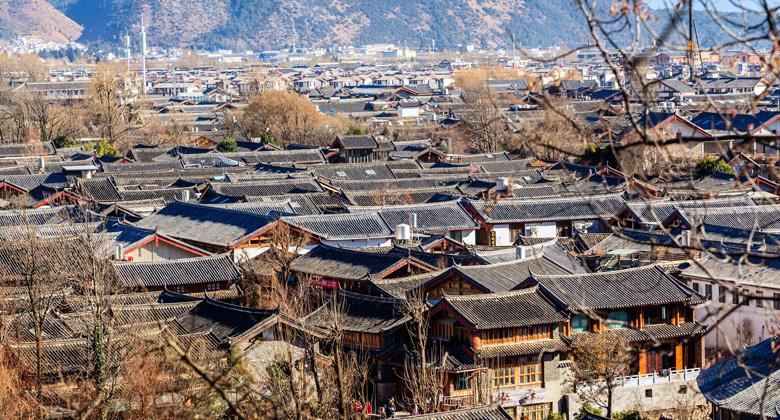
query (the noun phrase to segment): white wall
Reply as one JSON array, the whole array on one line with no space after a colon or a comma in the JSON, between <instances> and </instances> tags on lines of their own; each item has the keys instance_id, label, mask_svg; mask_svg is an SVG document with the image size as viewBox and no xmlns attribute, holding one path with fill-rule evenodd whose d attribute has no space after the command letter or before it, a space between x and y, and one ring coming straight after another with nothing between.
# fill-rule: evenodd
<instances>
[{"instance_id":1,"label":"white wall","mask_svg":"<svg viewBox=\"0 0 780 420\"><path fill-rule=\"evenodd\" d=\"M771 329L777 330L779 326L778 315L779 310L774 310L773 300L763 300L763 307L757 307L758 301L752 299L746 307L740 303L738 309L723 319L719 325L710 329L705 336L705 347L726 350L740 348L748 335L752 336L748 344L755 344L769 337ZM695 316L701 323L713 325L716 320L720 320L727 311L734 307L732 299L735 285L721 282L718 284L712 284L712 298L705 307L695 309ZM771 299L774 293L780 293L780 289L748 287L739 287L740 291L745 290L754 297L760 290L765 298ZM710 283L706 281L695 281L689 282L689 287L694 287L692 283L699 283L699 293L706 295L705 285ZM719 285L726 286L725 302L719 302ZM738 300L742 302L741 295Z\"/></svg>"},{"instance_id":2,"label":"white wall","mask_svg":"<svg viewBox=\"0 0 780 420\"><path fill-rule=\"evenodd\" d=\"M400 117L418 117L419 115L419 108L400 108L400 107L396 109L399 116Z\"/></svg>"},{"instance_id":3,"label":"white wall","mask_svg":"<svg viewBox=\"0 0 780 420\"><path fill-rule=\"evenodd\" d=\"M462 233L462 242L467 245L475 245L476 243L476 230L463 230Z\"/></svg>"},{"instance_id":4,"label":"white wall","mask_svg":"<svg viewBox=\"0 0 780 420\"><path fill-rule=\"evenodd\" d=\"M552 238L557 237L557 230L555 222L543 222L545 223L529 224L525 224L525 236L533 237L548 238ZM538 227L537 233L533 235L531 233L531 226Z\"/></svg>"},{"instance_id":5,"label":"white wall","mask_svg":"<svg viewBox=\"0 0 780 420\"><path fill-rule=\"evenodd\" d=\"M245 248L235 249L233 253L233 261L237 264L242 262L250 260L267 251L270 248L266 246L267 247L249 247Z\"/></svg>"},{"instance_id":6,"label":"white wall","mask_svg":"<svg viewBox=\"0 0 780 420\"><path fill-rule=\"evenodd\" d=\"M663 383L663 378L659 378L659 383L648 385L616 388L613 397L613 412L636 409L641 412L650 411L658 411L678 409L690 409L707 405L707 401L699 390L696 380L676 381ZM567 394L569 418L573 418L574 413L578 411L582 405L577 394ZM649 397L646 392L649 388L653 395Z\"/></svg>"},{"instance_id":7,"label":"white wall","mask_svg":"<svg viewBox=\"0 0 780 420\"><path fill-rule=\"evenodd\" d=\"M134 262L171 260L186 258L198 257L199 255L186 250L182 248L171 245L163 241L152 241L132 251L124 253L125 258L133 256Z\"/></svg>"},{"instance_id":8,"label":"white wall","mask_svg":"<svg viewBox=\"0 0 780 420\"><path fill-rule=\"evenodd\" d=\"M496 246L508 246L513 244L513 243L510 237L510 232L508 223L503 225L493 225L493 231L495 232Z\"/></svg>"}]
</instances>

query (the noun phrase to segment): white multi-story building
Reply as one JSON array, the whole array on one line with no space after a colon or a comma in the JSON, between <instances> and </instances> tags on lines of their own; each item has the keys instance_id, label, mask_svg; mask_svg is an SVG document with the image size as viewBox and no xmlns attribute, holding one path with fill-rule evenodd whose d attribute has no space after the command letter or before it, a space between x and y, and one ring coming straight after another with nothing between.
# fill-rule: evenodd
<instances>
[{"instance_id":1,"label":"white multi-story building","mask_svg":"<svg viewBox=\"0 0 780 420\"><path fill-rule=\"evenodd\" d=\"M708 305L696 309L695 316L701 323L710 325L710 330L705 337L705 347L712 349L727 350L757 343L775 334L780 326L780 260L773 258L741 258L737 255L731 257L711 255L683 270L680 275L687 281L690 286L708 299Z\"/></svg>"}]
</instances>

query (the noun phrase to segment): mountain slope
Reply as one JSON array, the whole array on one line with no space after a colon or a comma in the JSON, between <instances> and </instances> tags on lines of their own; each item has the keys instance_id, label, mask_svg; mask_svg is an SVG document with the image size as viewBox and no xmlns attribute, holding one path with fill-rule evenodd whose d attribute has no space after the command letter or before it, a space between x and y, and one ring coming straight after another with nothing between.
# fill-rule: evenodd
<instances>
[{"instance_id":1,"label":"mountain slope","mask_svg":"<svg viewBox=\"0 0 780 420\"><path fill-rule=\"evenodd\" d=\"M574 27L582 27L582 20L567 0L250 0L77 0L71 3L67 0L60 0L56 3L73 19L84 26L83 41L91 41L119 39L119 34L128 31L138 22L141 9L151 16L150 43L164 46L245 47L263 48L295 43L299 45L316 46L392 42L412 46L429 45L434 39L437 46L445 47L459 44L474 43L486 46L508 45L507 28L519 35L519 41L530 45L575 42L580 36Z\"/></svg>"},{"instance_id":2,"label":"mountain slope","mask_svg":"<svg viewBox=\"0 0 780 420\"><path fill-rule=\"evenodd\" d=\"M123 34L139 32L132 26L139 23L142 10L149 24L149 45L164 46L244 49L276 48L290 45L311 46L356 45L387 42L414 47L428 46L435 42L436 47L451 48L458 44L475 44L482 47L511 47L508 30L522 47L560 45L581 46L588 41L587 25L580 11L571 0L49 0L76 22L84 26L81 42L120 42ZM696 11L696 25L704 47L728 40L726 33L715 25L705 11ZM668 11L658 9L649 20L655 31L660 32L670 16ZM611 19L608 7L612 2L598 1L599 16ZM684 46L686 41L679 36L673 36L668 41ZM758 24L761 16L747 16L750 25ZM646 45L652 44L648 31L642 29ZM621 42L628 42L629 33L623 29ZM731 16L735 22L742 22L742 16ZM9 0L31 2L41 0Z\"/></svg>"},{"instance_id":3,"label":"mountain slope","mask_svg":"<svg viewBox=\"0 0 780 420\"><path fill-rule=\"evenodd\" d=\"M222 0L77 0L66 4L59 4L61 8L66 11L67 15L85 28L81 40L85 42L96 41L121 42L123 35L130 33L137 34L138 30L133 25L139 24L142 11L149 26L150 45L175 46L188 46L201 34L212 32L218 25L226 23L231 16L227 2Z\"/></svg>"},{"instance_id":4,"label":"mountain slope","mask_svg":"<svg viewBox=\"0 0 780 420\"><path fill-rule=\"evenodd\" d=\"M34 36L49 41L69 42L79 38L83 28L44 0L0 0L0 31L3 37L8 38L19 36Z\"/></svg>"}]
</instances>

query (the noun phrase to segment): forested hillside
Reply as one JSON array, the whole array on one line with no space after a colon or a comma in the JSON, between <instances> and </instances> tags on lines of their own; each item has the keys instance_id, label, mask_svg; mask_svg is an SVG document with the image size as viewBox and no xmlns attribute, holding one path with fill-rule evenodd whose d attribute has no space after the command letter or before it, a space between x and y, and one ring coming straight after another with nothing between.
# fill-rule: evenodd
<instances>
[{"instance_id":1,"label":"forested hillside","mask_svg":"<svg viewBox=\"0 0 780 420\"><path fill-rule=\"evenodd\" d=\"M589 37L586 22L573 0L384 0L101 0L50 0L51 4L84 28L80 42L119 42L124 34L137 32L133 25L139 23L141 11L145 12L150 25L150 44L161 46L244 49L278 48L291 45L312 46L354 45L389 42L412 47L424 47L433 44L440 48L451 48L458 44L474 44L481 47L511 46L509 30L522 47L559 45L582 46ZM703 47L727 40L725 32L717 27L706 12L696 12L697 32ZM659 9L648 19L651 29L660 32L669 20L669 12ZM674 32L667 40L682 46L685 42ZM599 13L605 15L609 13L610 2L604 1ZM11 0L11 3L36 3L44 0ZM746 16L750 25L758 21L758 16ZM652 38L647 28L641 28L648 40ZM740 16L735 21L742 22L744 17ZM45 8L36 8L42 14Z\"/></svg>"}]
</instances>

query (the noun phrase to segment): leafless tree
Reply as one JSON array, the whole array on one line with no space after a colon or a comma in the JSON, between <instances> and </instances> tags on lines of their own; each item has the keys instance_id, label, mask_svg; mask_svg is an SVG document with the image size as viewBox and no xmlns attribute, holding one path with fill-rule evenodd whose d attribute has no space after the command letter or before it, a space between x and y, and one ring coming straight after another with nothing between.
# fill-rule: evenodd
<instances>
[{"instance_id":1,"label":"leafless tree","mask_svg":"<svg viewBox=\"0 0 780 420\"><path fill-rule=\"evenodd\" d=\"M430 324L426 315L429 308L426 295L423 290L418 290L411 293L402 303L399 311L408 317L407 328L411 342L410 347L406 349L405 365L402 379L408 391L407 397L409 404L416 404L422 408L426 403L437 401L438 395L443 392L445 378L442 366L436 364L437 361L442 361L443 348L438 347L439 342L429 343Z\"/></svg>"},{"instance_id":2,"label":"leafless tree","mask_svg":"<svg viewBox=\"0 0 780 420\"><path fill-rule=\"evenodd\" d=\"M630 365L635 356L628 343L615 334L610 334L604 330L588 335L584 343L574 350L576 362L573 366L574 374L573 386L582 401L590 402L605 409L607 418L612 418L613 412L613 398L615 387L619 385L620 378L625 376L629 371Z\"/></svg>"},{"instance_id":3,"label":"leafless tree","mask_svg":"<svg viewBox=\"0 0 780 420\"><path fill-rule=\"evenodd\" d=\"M39 238L37 226L27 212L18 212L20 224L14 228L18 239L11 241L0 242L0 251L6 255L13 267L6 267L5 285L18 285L25 289L27 304L26 311L28 312L35 338L36 352L36 368L35 387L38 399L42 397L43 369L43 354L44 328L50 316L62 299L63 291L69 284L68 268L74 261L71 257L67 241L62 237Z\"/></svg>"}]
</instances>

